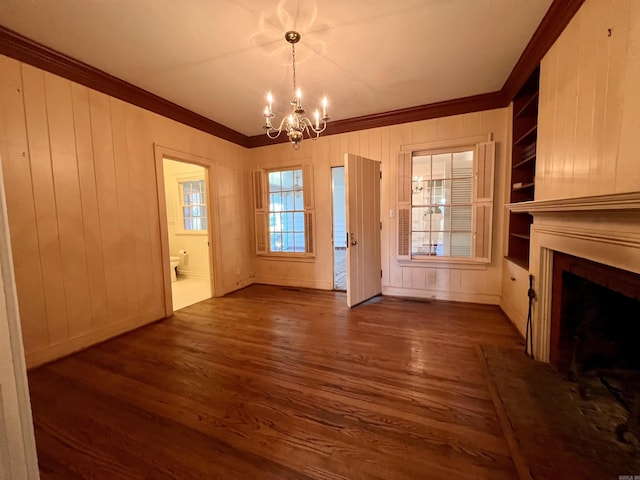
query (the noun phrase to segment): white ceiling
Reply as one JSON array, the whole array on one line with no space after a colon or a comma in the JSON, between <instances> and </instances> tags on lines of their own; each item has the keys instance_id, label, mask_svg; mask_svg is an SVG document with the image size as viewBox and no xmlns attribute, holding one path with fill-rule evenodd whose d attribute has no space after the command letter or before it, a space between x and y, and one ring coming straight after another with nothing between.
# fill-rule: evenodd
<instances>
[{"instance_id":1,"label":"white ceiling","mask_svg":"<svg viewBox=\"0 0 640 480\"><path fill-rule=\"evenodd\" d=\"M353 118L500 90L550 5L552 0L115 0L0 0L0 24L26 37L137 86L248 136L261 135L266 92L273 91L275 114L288 113L291 96L291 50L283 35L287 30L296 29L303 36L296 47L298 84L303 90L303 104L309 112L318 107L323 94L329 99L328 112L332 120Z\"/></svg>"}]
</instances>

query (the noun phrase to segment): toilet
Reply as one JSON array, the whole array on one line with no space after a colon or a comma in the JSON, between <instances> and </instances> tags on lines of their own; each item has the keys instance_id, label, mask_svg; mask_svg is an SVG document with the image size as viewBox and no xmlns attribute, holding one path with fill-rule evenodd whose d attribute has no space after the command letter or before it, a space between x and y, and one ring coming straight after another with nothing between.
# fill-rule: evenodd
<instances>
[{"instance_id":1,"label":"toilet","mask_svg":"<svg viewBox=\"0 0 640 480\"><path fill-rule=\"evenodd\" d=\"M170 265L171 277L171 281L174 282L177 280L177 267L179 266L180 262L180 256L170 256Z\"/></svg>"}]
</instances>

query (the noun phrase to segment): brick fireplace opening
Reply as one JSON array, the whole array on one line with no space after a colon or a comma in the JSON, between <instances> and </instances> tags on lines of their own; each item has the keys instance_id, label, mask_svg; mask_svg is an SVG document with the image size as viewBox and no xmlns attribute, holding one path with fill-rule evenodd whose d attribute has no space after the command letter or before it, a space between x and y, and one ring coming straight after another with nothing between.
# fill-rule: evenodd
<instances>
[{"instance_id":1,"label":"brick fireplace opening","mask_svg":"<svg viewBox=\"0 0 640 480\"><path fill-rule=\"evenodd\" d=\"M627 271L556 251L553 255L553 270L549 361L558 371L568 372L577 366L584 371L599 369L640 370L640 275Z\"/></svg>"}]
</instances>

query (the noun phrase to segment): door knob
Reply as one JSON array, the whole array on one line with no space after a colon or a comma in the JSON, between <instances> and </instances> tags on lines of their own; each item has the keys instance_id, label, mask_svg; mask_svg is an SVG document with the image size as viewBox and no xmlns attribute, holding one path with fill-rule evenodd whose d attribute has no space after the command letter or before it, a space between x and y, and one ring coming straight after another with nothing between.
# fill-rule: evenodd
<instances>
[{"instance_id":1,"label":"door knob","mask_svg":"<svg viewBox=\"0 0 640 480\"><path fill-rule=\"evenodd\" d=\"M355 237L353 233L350 233L350 242L351 246L353 246L357 245L357 240L356 242Z\"/></svg>"}]
</instances>

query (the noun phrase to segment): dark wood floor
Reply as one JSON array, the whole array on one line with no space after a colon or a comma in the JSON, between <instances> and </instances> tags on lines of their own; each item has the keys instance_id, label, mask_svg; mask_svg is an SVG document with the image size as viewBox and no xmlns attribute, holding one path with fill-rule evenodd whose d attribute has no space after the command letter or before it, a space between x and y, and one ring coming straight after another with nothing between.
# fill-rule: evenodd
<instances>
[{"instance_id":1,"label":"dark wood floor","mask_svg":"<svg viewBox=\"0 0 640 480\"><path fill-rule=\"evenodd\" d=\"M256 285L224 297L195 304L162 321L29 372L29 378L41 479L288 479L518 479L476 349L479 344L521 348L518 334L497 307L458 303L409 301L381 296L350 310L345 307L345 293L271 287Z\"/></svg>"}]
</instances>

